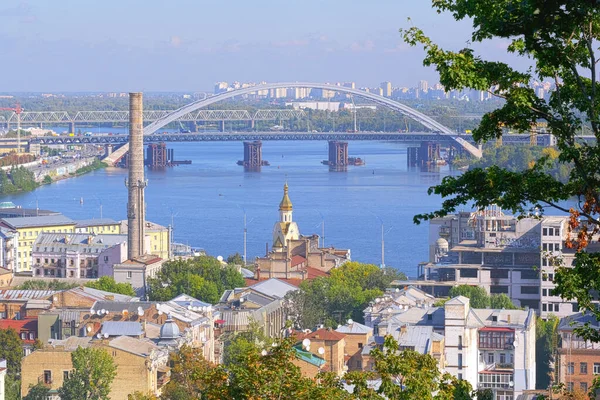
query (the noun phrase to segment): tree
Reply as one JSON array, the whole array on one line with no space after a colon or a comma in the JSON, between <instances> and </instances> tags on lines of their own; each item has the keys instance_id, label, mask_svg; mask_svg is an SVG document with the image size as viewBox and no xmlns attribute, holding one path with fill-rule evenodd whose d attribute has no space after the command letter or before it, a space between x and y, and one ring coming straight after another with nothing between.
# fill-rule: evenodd
<instances>
[{"instance_id":1,"label":"tree","mask_svg":"<svg viewBox=\"0 0 600 400\"><path fill-rule=\"evenodd\" d=\"M117 283L113 277L107 276L103 276L98 279L99 280L87 282L84 286L91 288L113 293L125 295L135 297L136 293L131 284L126 282L122 283Z\"/></svg>"},{"instance_id":2,"label":"tree","mask_svg":"<svg viewBox=\"0 0 600 400\"><path fill-rule=\"evenodd\" d=\"M540 121L545 122L557 141L558 158L552 162L549 155L543 156L523 171L511 171L498 166L472 169L459 176L445 177L441 184L429 189L429 193L443 196L441 209L415 216L415 223L448 214L469 203L479 209L495 204L522 216L544 213L548 208L560 211L570 217L568 246L576 251L572 268L560 264L555 277L555 293L564 299L577 301L580 308L600 318L600 311L593 304L596 288L600 287L600 253L585 250L600 230L600 177L598 173L600 154L600 86L598 82L598 41L600 37L600 16L597 3L583 0L544 2L542 6L538 0L502 0L491 2L484 0L438 0L432 6L439 12L449 12L458 20L468 19L474 27L469 42L482 42L489 39L501 39L509 42L508 52L527 59L531 67L523 71L501 62L482 60L471 47L456 52L443 50L415 26L402 31L404 40L411 45L422 45L426 54L423 65L434 66L445 89L471 89L487 91L504 100L501 107L484 115L479 126L472 132L476 141L493 140L502 136L505 130L528 132ZM551 80L555 84L547 99L538 97L531 83ZM550 173L555 163L569 168L568 180L562 182ZM585 339L600 341L600 333L584 326L577 328L577 333ZM595 138L595 143L581 143L577 137L584 130Z\"/></svg>"},{"instance_id":3,"label":"tree","mask_svg":"<svg viewBox=\"0 0 600 400\"><path fill-rule=\"evenodd\" d=\"M330 327L334 327L350 318L358 322L363 321L363 311L370 301L383 294L393 280L405 280L406 276L400 272L390 268L382 269L375 265L355 262L348 262L337 268L331 270L329 277L320 277L302 282L298 291L288 293L286 297L286 307L297 328L313 328L319 324L324 324Z\"/></svg>"},{"instance_id":4,"label":"tree","mask_svg":"<svg viewBox=\"0 0 600 400\"><path fill-rule=\"evenodd\" d=\"M44 184L51 184L53 181L50 175L45 175L42 182Z\"/></svg>"},{"instance_id":5,"label":"tree","mask_svg":"<svg viewBox=\"0 0 600 400\"><path fill-rule=\"evenodd\" d=\"M24 400L46 400L48 397L49 389L50 391L49 387L42 383L38 383L38 384L30 386L28 393L23 399Z\"/></svg>"},{"instance_id":6,"label":"tree","mask_svg":"<svg viewBox=\"0 0 600 400\"><path fill-rule=\"evenodd\" d=\"M167 301L183 293L187 294L202 301L213 304L218 302L221 295L225 290L245 286L245 282L242 276L234 266L223 266L216 258L208 256L202 256L187 260L179 259L166 262L154 278L147 279L150 290L150 301Z\"/></svg>"},{"instance_id":7,"label":"tree","mask_svg":"<svg viewBox=\"0 0 600 400\"><path fill-rule=\"evenodd\" d=\"M12 377L19 377L21 370L21 362L23 355L22 342L18 334L14 329L10 328L11 329L4 329L0 330L0 359L6 359L7 365L8 375Z\"/></svg>"},{"instance_id":8,"label":"tree","mask_svg":"<svg viewBox=\"0 0 600 400\"><path fill-rule=\"evenodd\" d=\"M483 288L478 286L464 285L459 285L451 288L449 292L450 297L462 296L466 297L470 299L470 306L473 308L482 308L480 309L490 308L490 297L487 293Z\"/></svg>"},{"instance_id":9,"label":"tree","mask_svg":"<svg viewBox=\"0 0 600 400\"><path fill-rule=\"evenodd\" d=\"M514 310L519 309L511 300L506 294L502 293L503 294L497 294L491 295L490 300L490 308L495 309L499 309Z\"/></svg>"},{"instance_id":10,"label":"tree","mask_svg":"<svg viewBox=\"0 0 600 400\"><path fill-rule=\"evenodd\" d=\"M550 316L546 321L539 317L536 319L536 386L540 389L548 389L552 382L551 376L552 372L551 364L553 364L555 351L558 346L558 338L557 329L559 322L558 316Z\"/></svg>"},{"instance_id":11,"label":"tree","mask_svg":"<svg viewBox=\"0 0 600 400\"><path fill-rule=\"evenodd\" d=\"M109 396L112 384L117 372L117 368L111 356L106 350L99 348L81 348L81 347L71 353L73 368L72 374L64 381L62 388L57 389L61 399L68 400L109 400Z\"/></svg>"},{"instance_id":12,"label":"tree","mask_svg":"<svg viewBox=\"0 0 600 400\"><path fill-rule=\"evenodd\" d=\"M237 266L244 266L244 264L245 264L242 256L237 252L234 254L232 254L228 256L226 261L228 265L229 264Z\"/></svg>"}]
</instances>

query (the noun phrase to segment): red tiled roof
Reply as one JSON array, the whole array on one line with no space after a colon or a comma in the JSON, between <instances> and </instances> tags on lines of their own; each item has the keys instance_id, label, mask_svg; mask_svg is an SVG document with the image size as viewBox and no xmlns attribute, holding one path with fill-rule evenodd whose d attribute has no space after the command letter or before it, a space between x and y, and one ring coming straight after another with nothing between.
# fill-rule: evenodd
<instances>
[{"instance_id":1,"label":"red tiled roof","mask_svg":"<svg viewBox=\"0 0 600 400\"><path fill-rule=\"evenodd\" d=\"M306 262L306 258L303 257L299 255L293 255L291 259L291 267L293 268L297 266Z\"/></svg>"},{"instance_id":2,"label":"red tiled roof","mask_svg":"<svg viewBox=\"0 0 600 400\"><path fill-rule=\"evenodd\" d=\"M0 329L3 330L9 329L13 329L20 335L21 332L34 332L37 339L38 324L37 326L37 318L27 318L22 320L4 319L0 319ZM33 343L35 340L29 340L29 336L27 336L27 339L22 342L29 343Z\"/></svg>"},{"instance_id":3,"label":"red tiled roof","mask_svg":"<svg viewBox=\"0 0 600 400\"><path fill-rule=\"evenodd\" d=\"M305 334L300 333L297 337L300 341L307 338L313 340L338 341L344 339L346 335L332 330L322 328L312 332Z\"/></svg>"},{"instance_id":4,"label":"red tiled roof","mask_svg":"<svg viewBox=\"0 0 600 400\"><path fill-rule=\"evenodd\" d=\"M245 278L245 285L248 287L258 283L269 279L268 277L262 277L260 278L262 279L258 280L251 278ZM301 279L292 279L276 278L279 280L285 282L294 286L299 287L299 286L302 281Z\"/></svg>"},{"instance_id":5,"label":"red tiled roof","mask_svg":"<svg viewBox=\"0 0 600 400\"><path fill-rule=\"evenodd\" d=\"M314 279L318 277L325 277L329 276L329 274L325 272L315 268L311 267L307 267L306 269L307 273L307 279Z\"/></svg>"}]
</instances>

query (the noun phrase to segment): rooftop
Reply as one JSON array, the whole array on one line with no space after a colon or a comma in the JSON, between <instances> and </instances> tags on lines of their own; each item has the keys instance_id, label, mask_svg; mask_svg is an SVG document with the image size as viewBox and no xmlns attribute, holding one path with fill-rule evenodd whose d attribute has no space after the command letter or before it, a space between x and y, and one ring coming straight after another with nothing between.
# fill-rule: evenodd
<instances>
[{"instance_id":1,"label":"rooftop","mask_svg":"<svg viewBox=\"0 0 600 400\"><path fill-rule=\"evenodd\" d=\"M83 248L96 248L97 252L101 249L108 248L127 241L127 235L113 234L105 234L93 235L85 233L42 233L38 235L33 247L45 246L47 248L54 249L53 252L79 251ZM37 250L35 251L41 251L43 249ZM48 251L45 248L43 251Z\"/></svg>"},{"instance_id":2,"label":"rooftop","mask_svg":"<svg viewBox=\"0 0 600 400\"><path fill-rule=\"evenodd\" d=\"M558 328L559 331L572 331L576 328L584 326L585 324L589 324L590 327L600 330L600 323L595 316L589 313L579 313L563 318L560 322Z\"/></svg>"},{"instance_id":3,"label":"rooftop","mask_svg":"<svg viewBox=\"0 0 600 400\"><path fill-rule=\"evenodd\" d=\"M7 218L3 218L2 221L8 226L14 229L27 228L50 226L76 225L74 221L69 218L59 214L59 215L40 216L28 217Z\"/></svg>"},{"instance_id":4,"label":"rooftop","mask_svg":"<svg viewBox=\"0 0 600 400\"><path fill-rule=\"evenodd\" d=\"M112 219L104 218L100 218L98 219L94 219L76 220L76 226L77 228L81 228L95 226L114 225L119 224L121 223L117 221Z\"/></svg>"},{"instance_id":5,"label":"rooftop","mask_svg":"<svg viewBox=\"0 0 600 400\"><path fill-rule=\"evenodd\" d=\"M342 333L333 330L321 328L315 331L306 334L302 334L297 337L300 339L320 340L331 341L338 341L344 339L346 335Z\"/></svg>"},{"instance_id":6,"label":"rooftop","mask_svg":"<svg viewBox=\"0 0 600 400\"><path fill-rule=\"evenodd\" d=\"M310 352L304 350L298 345L299 346L294 346L294 350L298 358L299 359L306 362L311 364L317 367L319 367L323 366L326 362L325 360L321 358Z\"/></svg>"},{"instance_id":7,"label":"rooftop","mask_svg":"<svg viewBox=\"0 0 600 400\"><path fill-rule=\"evenodd\" d=\"M106 321L102 323L101 333L110 336L141 336L144 332L142 326L139 322L125 321Z\"/></svg>"},{"instance_id":8,"label":"rooftop","mask_svg":"<svg viewBox=\"0 0 600 400\"><path fill-rule=\"evenodd\" d=\"M365 325L355 322L351 322L353 323L348 323L344 325L339 326L335 331L340 333L347 334L373 334L373 329Z\"/></svg>"},{"instance_id":9,"label":"rooftop","mask_svg":"<svg viewBox=\"0 0 600 400\"><path fill-rule=\"evenodd\" d=\"M54 339L49 339L48 343L50 349L54 348L61 347L66 351L76 351L79 347L86 348L90 346L92 338L90 337L82 337L72 336L68 338L60 340Z\"/></svg>"},{"instance_id":10,"label":"rooftop","mask_svg":"<svg viewBox=\"0 0 600 400\"><path fill-rule=\"evenodd\" d=\"M270 279L257 283L249 288L255 291L275 298L283 298L288 292L297 290L297 287L278 279L274 278L270 278Z\"/></svg>"},{"instance_id":11,"label":"rooftop","mask_svg":"<svg viewBox=\"0 0 600 400\"><path fill-rule=\"evenodd\" d=\"M113 348L119 349L124 351L144 357L148 356L154 351L160 349L153 342L146 339L140 339L127 336L120 336L110 341L108 345Z\"/></svg>"},{"instance_id":12,"label":"rooftop","mask_svg":"<svg viewBox=\"0 0 600 400\"><path fill-rule=\"evenodd\" d=\"M10 290L0 290L0 301L26 301L32 299L46 299L57 293L57 291L47 290Z\"/></svg>"},{"instance_id":13,"label":"rooftop","mask_svg":"<svg viewBox=\"0 0 600 400\"><path fill-rule=\"evenodd\" d=\"M145 221L145 230L150 232L155 231L163 230L167 230L169 228L149 221ZM117 221L120 225L121 232L126 232L128 227L128 221L126 220Z\"/></svg>"}]
</instances>

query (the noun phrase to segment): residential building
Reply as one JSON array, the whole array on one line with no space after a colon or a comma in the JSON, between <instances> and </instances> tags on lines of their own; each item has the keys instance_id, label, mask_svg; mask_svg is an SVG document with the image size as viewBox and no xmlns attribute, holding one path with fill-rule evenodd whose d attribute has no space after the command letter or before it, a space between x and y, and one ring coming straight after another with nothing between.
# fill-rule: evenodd
<instances>
[{"instance_id":1,"label":"residential building","mask_svg":"<svg viewBox=\"0 0 600 400\"><path fill-rule=\"evenodd\" d=\"M249 287L226 290L215 307L220 313L219 325L222 332L237 332L249 330L252 321L259 324L264 329L264 333L270 337L281 337L287 318L283 304L283 299L288 292L298 290L297 287L278 279L273 278L256 283Z\"/></svg>"},{"instance_id":2,"label":"residential building","mask_svg":"<svg viewBox=\"0 0 600 400\"><path fill-rule=\"evenodd\" d=\"M44 232L59 233L73 233L75 228L76 223L72 220L62 215L50 215L50 216L6 218L0 220L0 226L4 227L16 232L17 240L17 259L15 272L20 272L31 271L32 267L32 251L33 245L39 234Z\"/></svg>"},{"instance_id":3,"label":"residential building","mask_svg":"<svg viewBox=\"0 0 600 400\"><path fill-rule=\"evenodd\" d=\"M112 266L126 260L127 254L127 235L83 233L41 233L34 242L32 255L33 261L33 276L60 278L95 278L105 275L112 275Z\"/></svg>"},{"instance_id":4,"label":"residential building","mask_svg":"<svg viewBox=\"0 0 600 400\"><path fill-rule=\"evenodd\" d=\"M561 319L557 329L559 337L556 365L555 377L558 383L564 384L567 390L572 391L577 389L583 392L587 392L593 385L594 380L600 375L600 344L596 342L592 342L584 339L575 333L575 329L583 326L587 324L591 329L600 330L600 323L592 314L578 313L577 314Z\"/></svg>"},{"instance_id":5,"label":"residential building","mask_svg":"<svg viewBox=\"0 0 600 400\"><path fill-rule=\"evenodd\" d=\"M26 396L31 386L41 382L47 385L50 389L50 395L55 395L73 368L71 357L71 353L80 347L85 348L98 348L106 350L113 358L118 372L111 386L110 398L114 400L126 400L128 395L137 391L159 395L162 387L168 382L169 369L168 364L169 350L158 343L148 339L142 339L126 336L120 336L111 340L94 340L90 337L72 337L62 340L52 340L49 345L24 357L22 361L22 375L21 390L22 396Z\"/></svg>"},{"instance_id":6,"label":"residential building","mask_svg":"<svg viewBox=\"0 0 600 400\"><path fill-rule=\"evenodd\" d=\"M483 287L490 294L507 294L517 306L534 308L543 319L552 314L562 317L578 312L576 304L568 302L553 294L555 268L549 260L554 256L563 256L564 265L570 266L574 257L574 252L566 248L565 243L568 237L568 217L517 218L503 213L501 209L495 206L472 213L461 212L455 215L431 220L429 237L430 249L429 263L419 264L418 280L394 282L394 285L401 286L411 284L439 297L447 296L453 286L466 284Z\"/></svg>"},{"instance_id":7,"label":"residential building","mask_svg":"<svg viewBox=\"0 0 600 400\"><path fill-rule=\"evenodd\" d=\"M149 237L149 243L146 247L146 252L160 258L166 260L170 258L171 254L171 236L170 227L165 227L155 223L147 221L145 221L145 226L144 231L146 236ZM128 230L127 226L129 221L123 219L120 223L120 232L126 233Z\"/></svg>"},{"instance_id":8,"label":"residential building","mask_svg":"<svg viewBox=\"0 0 600 400\"><path fill-rule=\"evenodd\" d=\"M10 202L0 202L0 218L7 218L28 217L47 216L56 215L60 215L60 213L54 211L38 209L31 209L23 208L14 204Z\"/></svg>"},{"instance_id":9,"label":"residential building","mask_svg":"<svg viewBox=\"0 0 600 400\"><path fill-rule=\"evenodd\" d=\"M15 319L19 320L24 318L37 316L41 312L47 310L52 306L52 297L59 292L48 290L12 290L6 289L0 291L0 319Z\"/></svg>"},{"instance_id":10,"label":"residential building","mask_svg":"<svg viewBox=\"0 0 600 400\"><path fill-rule=\"evenodd\" d=\"M392 86L391 82L387 81L381 83L380 87L383 91L383 96L387 97L391 97L392 95Z\"/></svg>"},{"instance_id":11,"label":"residential building","mask_svg":"<svg viewBox=\"0 0 600 400\"><path fill-rule=\"evenodd\" d=\"M436 300L433 296L413 286L407 286L403 288L388 289L384 295L377 298L370 302L368 306L364 311L364 319L366 327L374 328L388 315L392 313L397 313L413 307L426 308L432 307Z\"/></svg>"},{"instance_id":12,"label":"residential building","mask_svg":"<svg viewBox=\"0 0 600 400\"><path fill-rule=\"evenodd\" d=\"M106 219L97 219L77 220L75 229L75 233L107 234L121 234L121 223L114 220L104 218Z\"/></svg>"},{"instance_id":13,"label":"residential building","mask_svg":"<svg viewBox=\"0 0 600 400\"><path fill-rule=\"evenodd\" d=\"M121 283L130 283L136 292L137 295L145 299L147 294L147 284L148 278L154 277L162 267L164 260L156 255L147 254L113 265L113 276L116 282Z\"/></svg>"},{"instance_id":14,"label":"residential building","mask_svg":"<svg viewBox=\"0 0 600 400\"><path fill-rule=\"evenodd\" d=\"M293 219L293 206L288 194L288 187L287 182L284 186L284 194L279 206L280 219L275 224L273 230L273 241L272 250L263 257L257 258L255 262L255 279L268 278L273 278L299 280L310 279L317 276L323 276L333 268L338 267L350 259L350 250L342 249L319 247L319 235L302 236L297 224Z\"/></svg>"},{"instance_id":15,"label":"residential building","mask_svg":"<svg viewBox=\"0 0 600 400\"><path fill-rule=\"evenodd\" d=\"M14 319L0 319L0 330L12 329L16 331L22 342L23 354L26 355L32 352L36 339L38 339L38 326L37 317L30 317L18 320Z\"/></svg>"},{"instance_id":16,"label":"residential building","mask_svg":"<svg viewBox=\"0 0 600 400\"><path fill-rule=\"evenodd\" d=\"M345 347L344 351L345 359L345 363L349 371L359 371L363 369L363 364L362 353L373 335L373 329L365 325L349 320L348 320L346 324L338 326L335 331L345 335Z\"/></svg>"},{"instance_id":17,"label":"residential building","mask_svg":"<svg viewBox=\"0 0 600 400\"><path fill-rule=\"evenodd\" d=\"M0 267L0 288L2 288L9 287L12 283L12 281L14 276L13 270Z\"/></svg>"},{"instance_id":18,"label":"residential building","mask_svg":"<svg viewBox=\"0 0 600 400\"><path fill-rule=\"evenodd\" d=\"M525 391L535 389L535 352L536 340L535 325L536 317L533 309L525 310L512 310L472 309L468 297L458 296L446 302L444 307L412 308L391 312L375 326L375 335L369 346L380 346L386 334L390 334L397 338L401 348L410 348L425 354L432 354L443 367L443 371L470 382L475 389L493 389L495 400L515 399ZM368 358L363 358L363 364L368 368ZM369 354L363 351L364 356Z\"/></svg>"},{"instance_id":19,"label":"residential building","mask_svg":"<svg viewBox=\"0 0 600 400\"><path fill-rule=\"evenodd\" d=\"M301 343L293 347L296 357L292 359L292 363L299 367L301 372L302 376L307 377L313 379L321 372L327 362L322 358L322 357L304 349Z\"/></svg>"},{"instance_id":20,"label":"residential building","mask_svg":"<svg viewBox=\"0 0 600 400\"><path fill-rule=\"evenodd\" d=\"M4 359L0 359L0 400L5 400L5 394L6 392L5 387L5 383L7 372L7 361Z\"/></svg>"},{"instance_id":21,"label":"residential building","mask_svg":"<svg viewBox=\"0 0 600 400\"><path fill-rule=\"evenodd\" d=\"M312 332L303 334L297 334L296 338L303 346L306 351L313 353L316 357L317 353L326 362L320 366L320 372L332 372L339 376L343 376L348 369L345 362L346 348L345 334L334 331L334 330L322 328Z\"/></svg>"},{"instance_id":22,"label":"residential building","mask_svg":"<svg viewBox=\"0 0 600 400\"><path fill-rule=\"evenodd\" d=\"M18 236L16 231L6 227L0 226L0 265L14 273L20 261L19 258L20 253L17 251L18 247Z\"/></svg>"}]
</instances>

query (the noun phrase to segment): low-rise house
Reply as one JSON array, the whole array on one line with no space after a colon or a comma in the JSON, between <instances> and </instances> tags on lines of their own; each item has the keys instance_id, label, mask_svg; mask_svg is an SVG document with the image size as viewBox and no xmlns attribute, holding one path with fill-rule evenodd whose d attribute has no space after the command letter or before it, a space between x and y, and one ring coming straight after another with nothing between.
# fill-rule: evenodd
<instances>
[{"instance_id":1,"label":"low-rise house","mask_svg":"<svg viewBox=\"0 0 600 400\"><path fill-rule=\"evenodd\" d=\"M38 328L37 317L33 318L27 318L19 320L4 319L0 319L0 330L14 329L20 337L22 343L23 353L25 355L30 354L38 337Z\"/></svg>"},{"instance_id":2,"label":"low-rise house","mask_svg":"<svg viewBox=\"0 0 600 400\"><path fill-rule=\"evenodd\" d=\"M558 328L559 341L558 346L556 366L556 375L557 381L564 384L566 389L570 391L579 390L586 393L592 387L595 379L600 373L600 344L588 341L577 335L574 330L587 324L593 329L600 330L600 324L596 318L590 314L579 313L572 316L564 318L560 321Z\"/></svg>"},{"instance_id":3,"label":"low-rise house","mask_svg":"<svg viewBox=\"0 0 600 400\"><path fill-rule=\"evenodd\" d=\"M143 255L133 259L124 261L124 262L113 265L112 270L115 281L119 283L130 283L136 292L137 295L145 299L147 296L148 285L147 283L149 278L155 277L162 267L164 260L161 258L154 255Z\"/></svg>"},{"instance_id":4,"label":"low-rise house","mask_svg":"<svg viewBox=\"0 0 600 400\"><path fill-rule=\"evenodd\" d=\"M312 332L294 335L306 351L311 353L316 357L322 358L325 362L319 369L322 372L332 372L339 376L343 376L348 369L346 365L346 335L330 329L322 328Z\"/></svg>"},{"instance_id":5,"label":"low-rise house","mask_svg":"<svg viewBox=\"0 0 600 400\"><path fill-rule=\"evenodd\" d=\"M12 272L15 272L20 261L20 252L17 251L18 247L18 235L16 231L10 228L0 226L0 264L6 269Z\"/></svg>"},{"instance_id":6,"label":"low-rise house","mask_svg":"<svg viewBox=\"0 0 600 400\"><path fill-rule=\"evenodd\" d=\"M0 290L0 319L21 319L36 316L41 312L51 307L51 300L54 294L58 293L57 291L45 290L13 290L7 289L5 290Z\"/></svg>"},{"instance_id":7,"label":"low-rise house","mask_svg":"<svg viewBox=\"0 0 600 400\"><path fill-rule=\"evenodd\" d=\"M369 342L373 334L373 329L365 325L350 320L344 325L339 326L335 331L345 335L345 356L347 360L346 363L349 371L359 371L363 369L363 360L362 353L365 347Z\"/></svg>"},{"instance_id":8,"label":"low-rise house","mask_svg":"<svg viewBox=\"0 0 600 400\"><path fill-rule=\"evenodd\" d=\"M297 344L293 349L296 357L292 359L292 363L300 368L301 373L305 377L311 378L315 378L318 374L324 370L326 362L322 357L315 354L309 351L305 350L301 344Z\"/></svg>"},{"instance_id":9,"label":"low-rise house","mask_svg":"<svg viewBox=\"0 0 600 400\"><path fill-rule=\"evenodd\" d=\"M397 313L401 313L410 308L416 307L421 308L427 308L432 307L435 302L435 298L431 295L413 286L407 286L403 288L388 289L384 295L374 299L363 312L364 316L365 325L371 327L377 326L384 320Z\"/></svg>"},{"instance_id":10,"label":"low-rise house","mask_svg":"<svg viewBox=\"0 0 600 400\"><path fill-rule=\"evenodd\" d=\"M252 321L257 323L264 328L264 333L271 337L281 337L287 318L283 304L283 299L288 292L297 290L298 288L281 280L272 278L245 288L239 288L225 291L220 300L219 304L215 306L221 315L219 322L220 328L225 332L237 332L249 330Z\"/></svg>"}]
</instances>

